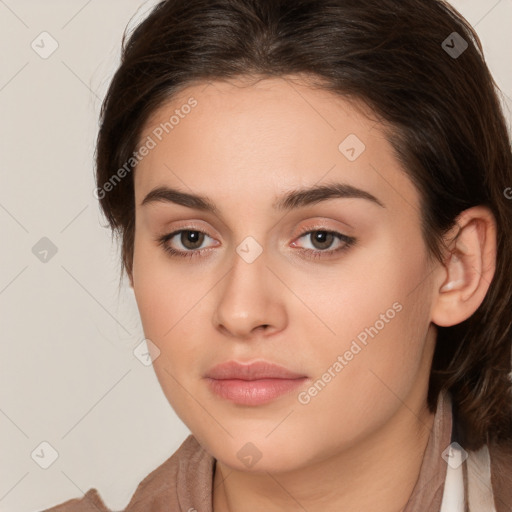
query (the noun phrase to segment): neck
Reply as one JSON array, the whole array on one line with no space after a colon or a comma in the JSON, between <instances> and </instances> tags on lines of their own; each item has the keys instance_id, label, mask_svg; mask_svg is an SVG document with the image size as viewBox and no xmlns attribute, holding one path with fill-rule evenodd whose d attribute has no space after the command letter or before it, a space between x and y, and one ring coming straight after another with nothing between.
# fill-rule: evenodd
<instances>
[{"instance_id":1,"label":"neck","mask_svg":"<svg viewBox=\"0 0 512 512\"><path fill-rule=\"evenodd\" d=\"M259 474L231 469L217 460L213 485L213 512L253 512L263 510L267 512L296 511L320 512L362 510L367 509L382 512L398 512L405 507L416 483L433 424L434 416L423 403L415 409L403 404L382 429L357 443L348 450L338 453L313 465L285 472Z\"/></svg>"}]
</instances>

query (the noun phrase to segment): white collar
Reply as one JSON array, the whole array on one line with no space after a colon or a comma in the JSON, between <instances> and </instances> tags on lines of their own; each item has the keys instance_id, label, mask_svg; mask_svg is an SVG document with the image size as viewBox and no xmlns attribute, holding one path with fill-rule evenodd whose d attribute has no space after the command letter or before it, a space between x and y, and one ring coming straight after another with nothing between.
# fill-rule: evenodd
<instances>
[{"instance_id":1,"label":"white collar","mask_svg":"<svg viewBox=\"0 0 512 512\"><path fill-rule=\"evenodd\" d=\"M468 486L467 490L468 502L468 511L473 512L496 512L491 482L490 457L487 445L483 445L479 450L466 452L457 442L452 442L445 452L447 463L447 470L441 507L440 512L465 512L465 494L463 472L464 465L466 465Z\"/></svg>"}]
</instances>

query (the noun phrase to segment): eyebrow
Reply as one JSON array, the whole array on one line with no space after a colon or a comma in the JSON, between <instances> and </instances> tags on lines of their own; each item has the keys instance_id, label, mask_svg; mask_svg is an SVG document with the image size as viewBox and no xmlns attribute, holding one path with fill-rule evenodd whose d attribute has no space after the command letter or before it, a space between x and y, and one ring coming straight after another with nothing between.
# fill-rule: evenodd
<instances>
[{"instance_id":1,"label":"eyebrow","mask_svg":"<svg viewBox=\"0 0 512 512\"><path fill-rule=\"evenodd\" d=\"M365 199L385 208L384 204L376 197L366 191L345 183L333 183L304 188L296 189L285 194L272 204L273 208L278 211L287 211L318 203L327 200L337 198L356 198ZM171 202L186 207L203 211L210 212L216 215L220 213L216 205L209 198L205 196L187 193L171 188L164 186L159 186L148 193L142 201L141 206L156 202Z\"/></svg>"}]
</instances>

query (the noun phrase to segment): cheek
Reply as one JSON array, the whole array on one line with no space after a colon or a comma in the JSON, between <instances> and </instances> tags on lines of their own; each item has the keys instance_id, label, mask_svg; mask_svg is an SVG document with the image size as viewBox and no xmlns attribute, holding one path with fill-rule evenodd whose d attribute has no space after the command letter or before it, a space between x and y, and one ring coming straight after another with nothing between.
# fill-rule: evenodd
<instances>
[{"instance_id":1,"label":"cheek","mask_svg":"<svg viewBox=\"0 0 512 512\"><path fill-rule=\"evenodd\" d=\"M162 257L155 248L145 247L136 243L134 253L134 292L145 336L157 346L160 352L152 364L155 374L169 403L185 424L191 429L196 428L194 419L202 413L194 408L194 402L183 389L191 389L190 382L199 379L198 369L196 362L204 356L204 347L200 346L196 340L202 339L197 330L197 323L193 322L195 306L205 293L201 293L193 278L184 277L183 271L178 271L167 262L164 253Z\"/></svg>"},{"instance_id":2,"label":"cheek","mask_svg":"<svg viewBox=\"0 0 512 512\"><path fill-rule=\"evenodd\" d=\"M186 271L184 266L178 266L175 262L171 262L166 254L160 249L152 246L150 242L136 239L133 264L134 284L133 288L145 336L155 344L160 351L160 357L155 360L153 364L157 373L165 368L174 375L188 365L187 372L189 372L201 351L198 340L204 339L199 331L199 325L207 325L204 320L199 323L195 321L202 301L212 287L206 280Z\"/></svg>"},{"instance_id":3,"label":"cheek","mask_svg":"<svg viewBox=\"0 0 512 512\"><path fill-rule=\"evenodd\" d=\"M353 299L348 318L356 319L350 323L351 330L342 342L347 351L354 340L362 349L358 354L358 376L352 375L368 388L378 388L382 390L387 386L401 396L405 395L417 376L423 360L427 332L430 324L429 267L423 252L416 243L406 243L398 244L388 238L388 243L382 245L377 257L365 262L366 272L361 279L363 283L356 285L352 282L351 293Z\"/></svg>"},{"instance_id":4,"label":"cheek","mask_svg":"<svg viewBox=\"0 0 512 512\"><path fill-rule=\"evenodd\" d=\"M184 314L183 310L194 295L193 279L184 279L170 263L165 253L150 240L149 236L136 233L134 247L133 269L134 281L133 288L145 334L149 338L153 337L157 340L167 338L173 333L168 331L177 323L180 317ZM189 287L185 290L185 285L188 280Z\"/></svg>"},{"instance_id":5,"label":"cheek","mask_svg":"<svg viewBox=\"0 0 512 512\"><path fill-rule=\"evenodd\" d=\"M359 334L366 332L369 338L368 329L375 333L375 329L379 330L379 335L399 329L397 333L415 326L414 318L422 311L429 311L428 298L425 294L429 269L426 258L417 243L397 242L399 235L391 233L382 233L373 237L371 242L350 254L335 267L326 271L320 268L312 272L287 276L294 284L294 290L314 311L329 329L332 340L340 345L347 343ZM393 343L402 343L405 336L394 336Z\"/></svg>"},{"instance_id":6,"label":"cheek","mask_svg":"<svg viewBox=\"0 0 512 512\"><path fill-rule=\"evenodd\" d=\"M316 370L312 386L305 389L299 402L300 419L297 423L298 430L308 425L313 429L316 419L328 411L333 426L325 425L326 435L336 439L342 437L348 442L377 428L398 408L415 387L416 381L428 377L424 348L428 328L430 306L426 279L422 285L418 285L428 274L427 263L412 248L381 244L378 252L371 251L372 258L365 257L362 252L345 277L332 281L324 290L322 302L323 317L336 335L315 346L308 346L308 359ZM315 340L312 328L307 333L308 340Z\"/></svg>"},{"instance_id":7,"label":"cheek","mask_svg":"<svg viewBox=\"0 0 512 512\"><path fill-rule=\"evenodd\" d=\"M325 342L315 347L315 351L322 366L317 366L317 372L327 369L339 355L344 356L348 363L344 378L339 379L340 384L346 377L353 383L357 381L367 389L369 384L376 381L375 373L391 385L395 382L398 387L403 387L414 378L422 357L423 347L429 324L430 302L428 288L429 269L427 261L417 244L395 242L396 238L387 235L370 247L363 248L352 258L348 259L338 276L334 275L322 282L323 286L303 299L305 303L314 304L314 310L329 328L330 334L324 336ZM307 337L315 340L314 329L310 327ZM307 288L306 277L301 287L304 293Z\"/></svg>"}]
</instances>

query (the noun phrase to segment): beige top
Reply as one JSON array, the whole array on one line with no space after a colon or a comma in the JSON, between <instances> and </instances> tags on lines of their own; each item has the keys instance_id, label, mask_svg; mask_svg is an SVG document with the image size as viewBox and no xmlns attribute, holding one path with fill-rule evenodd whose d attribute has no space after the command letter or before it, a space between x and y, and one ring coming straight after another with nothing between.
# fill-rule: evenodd
<instances>
[{"instance_id":1,"label":"beige top","mask_svg":"<svg viewBox=\"0 0 512 512\"><path fill-rule=\"evenodd\" d=\"M212 488L215 463L215 459L201 447L193 435L189 435L176 452L140 482L129 503L123 512L188 512L193 509L203 512L212 512ZM452 415L450 395L442 393L439 398L433 426L427 445L417 481L405 509L396 512L440 512L447 466L441 455L451 442L452 426ZM496 512L512 512L512 444L498 447L489 446L491 461L491 476ZM43 512L113 512L105 506L95 487L91 488L82 498L69 500Z\"/></svg>"}]
</instances>

